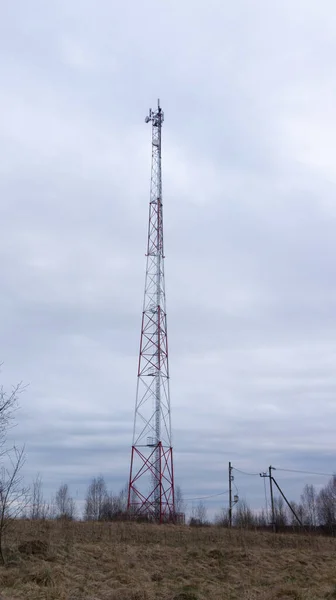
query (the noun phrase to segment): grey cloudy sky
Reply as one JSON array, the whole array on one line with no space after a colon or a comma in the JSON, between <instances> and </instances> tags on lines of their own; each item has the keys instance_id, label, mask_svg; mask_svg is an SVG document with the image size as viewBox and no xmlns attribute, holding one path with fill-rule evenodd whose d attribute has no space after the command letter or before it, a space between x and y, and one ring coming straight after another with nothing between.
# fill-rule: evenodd
<instances>
[{"instance_id":1,"label":"grey cloudy sky","mask_svg":"<svg viewBox=\"0 0 336 600\"><path fill-rule=\"evenodd\" d=\"M336 251L335 157L336 153L336 8L333 0L256 0L212 0L126 1L94 0L3 0L0 30L1 69L0 186L1 254L0 333L4 385L23 379L30 387L22 396L16 440L27 444L27 479L41 471L47 496L64 480L80 500L91 477L102 472L113 490L123 485L128 476L144 275L150 166L150 127L143 123L148 109L160 97L165 113L163 152L166 269L172 405L176 477L188 498L227 490L227 462L249 472L264 470L270 465L331 473L335 468L336 376L336 276L334 258ZM238 490L256 507L263 505L262 480L236 474ZM278 474L287 493L295 498L306 481L322 484L325 478ZM214 508L222 501L218 498L208 505Z\"/></svg>"}]
</instances>

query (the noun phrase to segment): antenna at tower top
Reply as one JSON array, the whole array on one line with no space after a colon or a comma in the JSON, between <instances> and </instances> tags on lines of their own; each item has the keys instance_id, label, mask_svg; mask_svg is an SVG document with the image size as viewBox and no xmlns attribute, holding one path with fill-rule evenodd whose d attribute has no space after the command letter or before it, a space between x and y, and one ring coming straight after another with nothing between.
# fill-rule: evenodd
<instances>
[{"instance_id":1,"label":"antenna at tower top","mask_svg":"<svg viewBox=\"0 0 336 600\"><path fill-rule=\"evenodd\" d=\"M161 125L163 125L162 124L164 120L164 114L160 105L160 101L158 98L158 104L157 109L151 109L150 107L148 114L145 119L146 124L147 123L152 122L153 126L157 127Z\"/></svg>"}]
</instances>

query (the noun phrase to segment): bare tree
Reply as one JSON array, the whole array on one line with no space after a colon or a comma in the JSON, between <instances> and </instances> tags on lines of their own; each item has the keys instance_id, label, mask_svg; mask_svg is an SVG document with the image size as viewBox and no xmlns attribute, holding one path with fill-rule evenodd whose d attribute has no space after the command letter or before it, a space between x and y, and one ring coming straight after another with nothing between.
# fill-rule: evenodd
<instances>
[{"instance_id":1,"label":"bare tree","mask_svg":"<svg viewBox=\"0 0 336 600\"><path fill-rule=\"evenodd\" d=\"M186 506L187 506L183 496L182 490L180 486L181 485L176 485L175 488L174 492L175 510L176 513L184 513L186 510Z\"/></svg>"},{"instance_id":2,"label":"bare tree","mask_svg":"<svg viewBox=\"0 0 336 600\"><path fill-rule=\"evenodd\" d=\"M258 513L255 518L257 526L260 527L267 527L268 523L269 525L269 520L267 512L265 509L261 509Z\"/></svg>"},{"instance_id":3,"label":"bare tree","mask_svg":"<svg viewBox=\"0 0 336 600\"><path fill-rule=\"evenodd\" d=\"M317 511L320 523L325 527L333 531L336 526L336 475L334 475L327 485L322 489L318 495L317 502Z\"/></svg>"},{"instance_id":4,"label":"bare tree","mask_svg":"<svg viewBox=\"0 0 336 600\"><path fill-rule=\"evenodd\" d=\"M207 510L203 502L201 500L197 505L192 508L192 515L189 522L190 525L201 525L199 526L205 525L208 523L207 514Z\"/></svg>"},{"instance_id":5,"label":"bare tree","mask_svg":"<svg viewBox=\"0 0 336 600\"><path fill-rule=\"evenodd\" d=\"M24 448L19 449L14 446L12 450L7 452L7 457L6 464L1 467L0 484L0 555L2 563L5 563L3 548L4 535L12 521L20 516L27 506L29 501L29 488L23 487L23 476L21 472L25 461Z\"/></svg>"},{"instance_id":6,"label":"bare tree","mask_svg":"<svg viewBox=\"0 0 336 600\"><path fill-rule=\"evenodd\" d=\"M238 527L244 528L248 528L252 527L256 525L256 520L254 514L245 499L241 499L237 505L234 515L233 520L234 525Z\"/></svg>"},{"instance_id":7,"label":"bare tree","mask_svg":"<svg viewBox=\"0 0 336 600\"><path fill-rule=\"evenodd\" d=\"M118 495L118 499L120 510L123 515L126 515L127 511L128 497L128 483L126 482L124 486L120 491Z\"/></svg>"},{"instance_id":8,"label":"bare tree","mask_svg":"<svg viewBox=\"0 0 336 600\"><path fill-rule=\"evenodd\" d=\"M111 521L118 520L122 517L123 513L119 497L111 492L107 495L102 508L102 519L106 521Z\"/></svg>"},{"instance_id":9,"label":"bare tree","mask_svg":"<svg viewBox=\"0 0 336 600\"><path fill-rule=\"evenodd\" d=\"M14 445L11 447L8 443L8 432L14 424L14 416L15 412L18 408L18 396L24 389L21 382L13 387L10 393L5 392L4 388L0 386L0 561L5 562L3 550L4 534L14 519L20 516L27 507L29 488L23 487L23 477L21 472L25 461L25 452L24 448L19 448Z\"/></svg>"},{"instance_id":10,"label":"bare tree","mask_svg":"<svg viewBox=\"0 0 336 600\"><path fill-rule=\"evenodd\" d=\"M229 525L229 509L227 508L221 508L219 513L215 514L214 521L217 526L228 527Z\"/></svg>"},{"instance_id":11,"label":"bare tree","mask_svg":"<svg viewBox=\"0 0 336 600\"><path fill-rule=\"evenodd\" d=\"M278 528L282 528L286 526L288 523L287 513L285 503L282 497L280 496L279 496L274 498L275 523Z\"/></svg>"},{"instance_id":12,"label":"bare tree","mask_svg":"<svg viewBox=\"0 0 336 600\"><path fill-rule=\"evenodd\" d=\"M86 520L101 520L103 517L103 508L108 496L106 485L104 478L100 475L99 477L93 478L90 484L88 489L86 498L84 515Z\"/></svg>"},{"instance_id":13,"label":"bare tree","mask_svg":"<svg viewBox=\"0 0 336 600\"><path fill-rule=\"evenodd\" d=\"M43 513L44 513L42 518L44 519L48 519L55 520L58 516L58 510L55 497L52 497L49 502L45 502Z\"/></svg>"},{"instance_id":14,"label":"bare tree","mask_svg":"<svg viewBox=\"0 0 336 600\"><path fill-rule=\"evenodd\" d=\"M292 508L302 523L304 523L305 517L305 510L303 505L294 501L291 501L290 504ZM288 508L287 511L287 521L288 525L295 527L299 525L298 521L292 511Z\"/></svg>"},{"instance_id":15,"label":"bare tree","mask_svg":"<svg viewBox=\"0 0 336 600\"><path fill-rule=\"evenodd\" d=\"M301 502L303 509L304 513L304 517L302 521L306 526L312 527L316 527L318 523L317 506L317 493L315 487L307 484L304 488L303 492L301 495Z\"/></svg>"},{"instance_id":16,"label":"bare tree","mask_svg":"<svg viewBox=\"0 0 336 600\"><path fill-rule=\"evenodd\" d=\"M5 448L7 437L8 430L9 430L14 419L14 414L18 407L18 397L20 393L24 390L22 383L20 383L15 386L13 386L11 391L9 394L4 390L3 386L0 386L0 458L7 453L7 449Z\"/></svg>"},{"instance_id":17,"label":"bare tree","mask_svg":"<svg viewBox=\"0 0 336 600\"><path fill-rule=\"evenodd\" d=\"M121 490L118 495L113 494L112 492L107 495L102 508L102 519L107 521L120 520L127 518L127 511L128 489L128 484L126 484Z\"/></svg>"},{"instance_id":18,"label":"bare tree","mask_svg":"<svg viewBox=\"0 0 336 600\"><path fill-rule=\"evenodd\" d=\"M75 502L69 493L69 489L67 484L62 484L56 493L55 502L57 513L58 518L71 519L75 518L76 507Z\"/></svg>"},{"instance_id":19,"label":"bare tree","mask_svg":"<svg viewBox=\"0 0 336 600\"><path fill-rule=\"evenodd\" d=\"M44 507L45 504L43 498L42 484L42 480L40 474L38 474L33 482L32 489L30 506L29 517L30 519L35 520L43 518L43 513L45 512Z\"/></svg>"}]
</instances>

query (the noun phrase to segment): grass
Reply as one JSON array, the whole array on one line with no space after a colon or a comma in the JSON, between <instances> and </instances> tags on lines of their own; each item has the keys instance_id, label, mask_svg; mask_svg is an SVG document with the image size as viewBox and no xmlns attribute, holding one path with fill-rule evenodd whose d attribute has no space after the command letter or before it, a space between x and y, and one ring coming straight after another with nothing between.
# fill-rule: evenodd
<instances>
[{"instance_id":1,"label":"grass","mask_svg":"<svg viewBox=\"0 0 336 600\"><path fill-rule=\"evenodd\" d=\"M326 537L265 533L234 530L230 531L214 527L196 529L185 527L142 525L127 523L17 522L7 538L7 567L0 567L0 600L148 600L301 600L336 599L336 539Z\"/></svg>"}]
</instances>

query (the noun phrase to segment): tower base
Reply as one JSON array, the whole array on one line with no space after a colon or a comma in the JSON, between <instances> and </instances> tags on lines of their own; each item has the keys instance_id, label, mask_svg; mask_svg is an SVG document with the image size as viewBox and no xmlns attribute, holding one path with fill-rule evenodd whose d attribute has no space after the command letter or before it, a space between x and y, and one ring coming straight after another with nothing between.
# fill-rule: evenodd
<instances>
[{"instance_id":1,"label":"tower base","mask_svg":"<svg viewBox=\"0 0 336 600\"><path fill-rule=\"evenodd\" d=\"M135 519L158 522L158 523L175 522L174 487L173 464L173 456L171 447L164 447L160 441L158 444L145 446L132 446L128 501L128 512L130 517Z\"/></svg>"}]
</instances>

